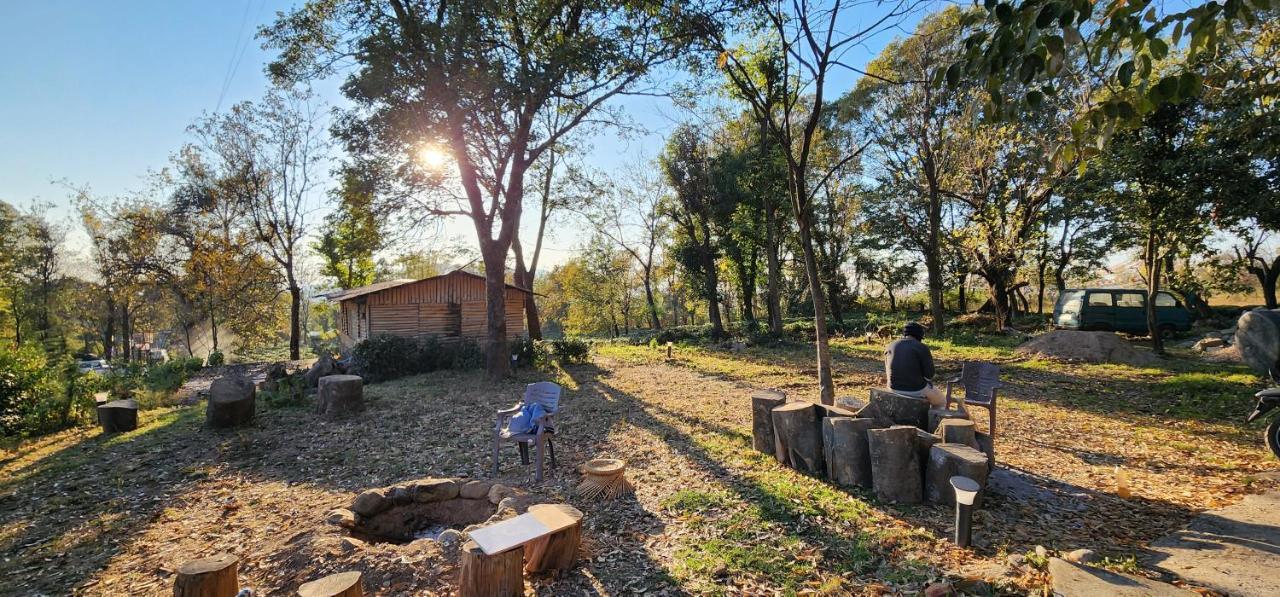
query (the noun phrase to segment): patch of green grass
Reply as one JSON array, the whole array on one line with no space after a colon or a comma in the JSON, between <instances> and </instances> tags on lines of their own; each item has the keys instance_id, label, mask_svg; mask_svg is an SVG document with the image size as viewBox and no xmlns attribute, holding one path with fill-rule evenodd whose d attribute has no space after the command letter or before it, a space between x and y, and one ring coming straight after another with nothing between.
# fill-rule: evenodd
<instances>
[{"instance_id":1,"label":"patch of green grass","mask_svg":"<svg viewBox=\"0 0 1280 597\"><path fill-rule=\"evenodd\" d=\"M662 507L675 512L688 513L703 512L726 506L730 501L730 496L726 493L686 489L677 492L664 498L661 503Z\"/></svg>"},{"instance_id":2,"label":"patch of green grass","mask_svg":"<svg viewBox=\"0 0 1280 597\"><path fill-rule=\"evenodd\" d=\"M1258 378L1252 374L1236 373L1178 373L1177 374L1155 383L1150 390L1152 395L1164 402L1164 411L1171 415L1197 418L1225 418L1241 415L1253 401L1252 396Z\"/></svg>"},{"instance_id":3,"label":"patch of green grass","mask_svg":"<svg viewBox=\"0 0 1280 597\"><path fill-rule=\"evenodd\" d=\"M675 565L673 571L677 577L688 579L692 577L735 577L746 576L767 577L770 581L793 591L803 584L815 572L813 562L799 558L805 546L798 538L783 535L760 541L742 542L729 538L719 537L702 540L681 548L675 552ZM713 593L727 591L727 587L716 589L709 587L702 588Z\"/></svg>"}]
</instances>

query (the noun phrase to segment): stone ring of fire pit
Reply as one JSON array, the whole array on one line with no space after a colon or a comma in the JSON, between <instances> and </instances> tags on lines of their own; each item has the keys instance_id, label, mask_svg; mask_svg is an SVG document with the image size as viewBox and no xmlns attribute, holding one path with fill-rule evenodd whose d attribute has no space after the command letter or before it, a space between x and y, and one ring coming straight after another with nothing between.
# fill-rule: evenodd
<instances>
[{"instance_id":1,"label":"stone ring of fire pit","mask_svg":"<svg viewBox=\"0 0 1280 597\"><path fill-rule=\"evenodd\" d=\"M437 539L448 530L467 530L486 523L499 521L524 511L528 505L524 491L499 484L453 478L428 478L365 491L356 497L348 508L335 509L328 514L328 521L349 530L352 536L366 541L404 543L424 538Z\"/></svg>"}]
</instances>

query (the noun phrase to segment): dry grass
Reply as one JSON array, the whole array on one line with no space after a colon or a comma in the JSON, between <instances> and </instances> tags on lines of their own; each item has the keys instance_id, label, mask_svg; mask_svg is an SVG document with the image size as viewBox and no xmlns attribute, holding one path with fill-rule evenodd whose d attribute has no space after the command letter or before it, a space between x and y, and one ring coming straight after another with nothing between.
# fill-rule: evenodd
<instances>
[{"instance_id":1,"label":"dry grass","mask_svg":"<svg viewBox=\"0 0 1280 597\"><path fill-rule=\"evenodd\" d=\"M532 486L532 467L521 467L512 447L505 455L502 482L529 487L544 501L570 501L586 512L586 550L580 566L560 579L532 578L528 590L541 594L880 592L916 593L932 580L983 577L1005 591L1026 591L1042 581L1036 574L1006 574L1002 555L1042 544L1055 549L1090 547L1119 559L1195 514L1262 487L1257 474L1276 469L1253 431L1215 415L1201 416L1177 388L1205 391L1203 372L1188 364L1160 370L1079 369L1058 363L1016 360L1004 347L942 346L938 353L944 367L957 368L956 358L988 358L1004 362L1011 384L1002 400L999 458L1021 483L1015 497L995 496L979 519L977 550L956 550L946 542L950 512L933 506L895 507L787 469L749 449L749 394L752 387L780 387L801 398L813 393L811 356L802 348L751 349L742 354L684 348L674 364L647 348L605 347L596 364L554 373L566 387L565 414L556 451L561 463L541 486ZM226 550L242 557L242 584L276 594L332 571L362 569L368 594L447 593L453 568L431 545L351 545L323 516L365 488L425 476L489 477L489 430L494 409L511 404L534 373L508 383L485 383L478 373L438 373L369 386L369 411L351 420L327 424L304 409L263 410L253 426L229 433L204 429L202 406L146 411L138 432L112 437L76 430L25 445L0 459L0 572L18 593L151 594L167 592L174 568L184 560ZM602 454L626 459L636 495L611 503L580 502L572 496L577 464ZM837 381L843 394L859 394L879 380L878 348L837 345ZM1115 466L1132 471L1135 497L1126 501L1113 495ZM1224 378L1223 395L1249 379Z\"/></svg>"}]
</instances>

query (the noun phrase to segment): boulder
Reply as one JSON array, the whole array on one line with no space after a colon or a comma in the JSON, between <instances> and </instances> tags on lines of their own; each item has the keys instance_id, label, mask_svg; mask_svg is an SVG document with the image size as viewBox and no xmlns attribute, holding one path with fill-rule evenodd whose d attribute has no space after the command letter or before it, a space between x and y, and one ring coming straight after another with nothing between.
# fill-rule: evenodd
<instances>
[{"instance_id":1,"label":"boulder","mask_svg":"<svg viewBox=\"0 0 1280 597\"><path fill-rule=\"evenodd\" d=\"M322 354L304 375L304 380L306 388L317 388L321 378L332 375L336 372L336 367L335 362L331 355L326 352Z\"/></svg>"},{"instance_id":2,"label":"boulder","mask_svg":"<svg viewBox=\"0 0 1280 597\"><path fill-rule=\"evenodd\" d=\"M330 511L325 519L331 524L335 524L344 528L350 529L356 527L356 517L355 513L348 509L342 508L338 508Z\"/></svg>"},{"instance_id":3,"label":"boulder","mask_svg":"<svg viewBox=\"0 0 1280 597\"><path fill-rule=\"evenodd\" d=\"M1234 343L1238 348L1242 360L1261 375L1266 375L1268 370L1280 368L1280 310L1269 310L1261 309L1244 313L1238 320Z\"/></svg>"},{"instance_id":4,"label":"boulder","mask_svg":"<svg viewBox=\"0 0 1280 597\"><path fill-rule=\"evenodd\" d=\"M207 425L214 428L227 428L246 424L254 418L256 390L253 382L245 376L233 374L216 378L210 386L206 412Z\"/></svg>"},{"instance_id":5,"label":"boulder","mask_svg":"<svg viewBox=\"0 0 1280 597\"><path fill-rule=\"evenodd\" d=\"M1193 348L1200 351L1203 351L1207 349L1220 347L1225 345L1225 342L1220 338L1210 336L1212 337L1206 337L1196 342Z\"/></svg>"},{"instance_id":6,"label":"boulder","mask_svg":"<svg viewBox=\"0 0 1280 597\"><path fill-rule=\"evenodd\" d=\"M393 504L388 498L384 489L379 488L367 490L358 495L351 505L351 510L360 515L365 517L372 516L385 510L391 507Z\"/></svg>"},{"instance_id":7,"label":"boulder","mask_svg":"<svg viewBox=\"0 0 1280 597\"><path fill-rule=\"evenodd\" d=\"M488 499L492 504L497 505L501 503L504 498L511 497L524 497L526 493L518 489L499 484L495 484L491 488L488 495Z\"/></svg>"},{"instance_id":8,"label":"boulder","mask_svg":"<svg viewBox=\"0 0 1280 597\"><path fill-rule=\"evenodd\" d=\"M492 483L484 481L473 480L465 483L459 489L459 496L465 499L479 499L486 498L493 485Z\"/></svg>"},{"instance_id":9,"label":"boulder","mask_svg":"<svg viewBox=\"0 0 1280 597\"><path fill-rule=\"evenodd\" d=\"M414 502L435 502L449 500L459 496L459 486L453 479L426 479L412 483L415 487L414 496Z\"/></svg>"}]
</instances>

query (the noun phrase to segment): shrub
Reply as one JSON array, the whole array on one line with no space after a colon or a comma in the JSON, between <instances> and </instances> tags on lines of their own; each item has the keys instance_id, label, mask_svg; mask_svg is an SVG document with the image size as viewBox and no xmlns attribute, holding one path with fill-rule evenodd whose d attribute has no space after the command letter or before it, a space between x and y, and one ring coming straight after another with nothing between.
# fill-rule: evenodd
<instances>
[{"instance_id":1,"label":"shrub","mask_svg":"<svg viewBox=\"0 0 1280 597\"><path fill-rule=\"evenodd\" d=\"M143 376L143 384L147 389L163 393L173 392L180 388L187 379L190 373L186 359L155 364L147 367Z\"/></svg>"},{"instance_id":2,"label":"shrub","mask_svg":"<svg viewBox=\"0 0 1280 597\"><path fill-rule=\"evenodd\" d=\"M207 358L207 364L211 367L215 367L223 365L225 361L225 355L219 350L210 353Z\"/></svg>"},{"instance_id":3,"label":"shrub","mask_svg":"<svg viewBox=\"0 0 1280 597\"><path fill-rule=\"evenodd\" d=\"M284 377L276 380L276 390L263 390L258 394L268 408L284 408L302 406L308 403L304 390L304 383L303 376L299 374Z\"/></svg>"},{"instance_id":4,"label":"shrub","mask_svg":"<svg viewBox=\"0 0 1280 597\"><path fill-rule=\"evenodd\" d=\"M553 357L562 364L580 363L584 363L588 361L590 356L591 344L587 341L576 338L564 338L550 341L550 352Z\"/></svg>"},{"instance_id":5,"label":"shrub","mask_svg":"<svg viewBox=\"0 0 1280 597\"><path fill-rule=\"evenodd\" d=\"M471 369L484 366L484 355L478 344L471 340L461 339L445 342L434 336L411 338L382 334L359 342L352 351L352 372L361 376L370 384L410 375L444 369Z\"/></svg>"},{"instance_id":6,"label":"shrub","mask_svg":"<svg viewBox=\"0 0 1280 597\"><path fill-rule=\"evenodd\" d=\"M551 359L550 351L546 342L525 337L521 337L510 345L513 363L517 367L527 366L542 367L549 363Z\"/></svg>"},{"instance_id":7,"label":"shrub","mask_svg":"<svg viewBox=\"0 0 1280 597\"><path fill-rule=\"evenodd\" d=\"M0 434L7 436L29 436L50 432L74 422L83 409L76 409L77 404L83 407L83 397L88 386L77 386L72 378L70 382L63 376L79 376L74 363L68 359L51 362L42 349L32 346L25 346L17 349L0 348Z\"/></svg>"}]
</instances>

